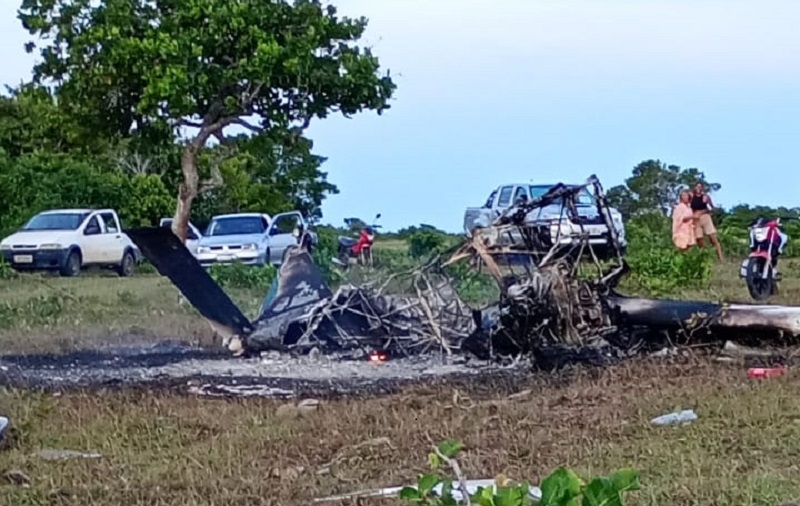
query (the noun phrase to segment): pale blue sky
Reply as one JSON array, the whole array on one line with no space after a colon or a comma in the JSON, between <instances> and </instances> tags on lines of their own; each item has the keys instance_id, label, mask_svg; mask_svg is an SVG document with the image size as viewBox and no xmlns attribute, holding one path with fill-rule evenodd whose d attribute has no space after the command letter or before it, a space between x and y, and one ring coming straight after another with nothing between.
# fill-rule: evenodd
<instances>
[{"instance_id":1,"label":"pale blue sky","mask_svg":"<svg viewBox=\"0 0 800 506\"><path fill-rule=\"evenodd\" d=\"M390 229L422 222L455 231L461 228L464 207L481 204L492 188L504 182L580 182L594 171L608 187L621 183L637 162L649 158L700 169L724 187L715 200L727 206L743 202L800 207L800 174L795 166L800 129L800 8L798 0L341 0L335 3L343 14L364 15L371 20L365 39L396 77L398 88L392 110L380 117L371 112L350 120L331 118L314 124L309 131L320 154L330 157L324 168L342 193L325 201L325 220L340 224L343 217L383 214L383 225ZM28 77L32 60L21 48L27 37L14 17L17 0L0 0L0 82L13 84Z\"/></svg>"}]
</instances>

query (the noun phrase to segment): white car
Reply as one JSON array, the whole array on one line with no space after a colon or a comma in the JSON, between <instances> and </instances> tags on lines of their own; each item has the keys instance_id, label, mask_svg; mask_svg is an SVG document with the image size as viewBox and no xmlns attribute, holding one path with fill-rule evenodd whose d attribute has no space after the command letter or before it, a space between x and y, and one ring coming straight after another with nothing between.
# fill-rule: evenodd
<instances>
[{"instance_id":1,"label":"white car","mask_svg":"<svg viewBox=\"0 0 800 506\"><path fill-rule=\"evenodd\" d=\"M196 257L203 267L215 264L238 262L249 265L263 265L269 263L277 266L281 264L289 247L298 244L301 236L301 230L308 231L305 237L308 242L309 250L317 245L317 235L309 229L305 219L298 210L279 214L272 218L268 214L254 213L241 213L221 215L213 217L198 245Z\"/></svg>"},{"instance_id":2,"label":"white car","mask_svg":"<svg viewBox=\"0 0 800 506\"><path fill-rule=\"evenodd\" d=\"M93 210L89 209L64 209L46 211L35 215L18 231L0 242L0 251L5 261L18 270L58 270L62 276L77 276L83 267L94 266L110 267L116 269L120 276L128 276L132 274L140 257L140 252L127 235L122 232L119 219L115 211L110 209Z\"/></svg>"},{"instance_id":3,"label":"white car","mask_svg":"<svg viewBox=\"0 0 800 506\"><path fill-rule=\"evenodd\" d=\"M190 222L188 224L187 239L185 245L188 250L194 255L196 256L199 243L203 236L201 232ZM171 227L173 222L173 218L162 218L160 221L159 226L164 227Z\"/></svg>"}]
</instances>

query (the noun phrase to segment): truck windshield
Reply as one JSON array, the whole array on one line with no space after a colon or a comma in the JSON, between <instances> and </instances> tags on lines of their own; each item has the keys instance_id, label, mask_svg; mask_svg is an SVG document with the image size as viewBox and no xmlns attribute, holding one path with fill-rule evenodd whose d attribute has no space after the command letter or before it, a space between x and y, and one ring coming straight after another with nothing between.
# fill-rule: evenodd
<instances>
[{"instance_id":1,"label":"truck windshield","mask_svg":"<svg viewBox=\"0 0 800 506\"><path fill-rule=\"evenodd\" d=\"M266 230L266 224L264 219L259 216L241 216L237 217L216 218L212 220L208 227L206 235L211 236L235 235L244 234L263 234Z\"/></svg>"},{"instance_id":2,"label":"truck windshield","mask_svg":"<svg viewBox=\"0 0 800 506\"><path fill-rule=\"evenodd\" d=\"M23 226L22 230L27 231L60 230L76 230L89 214L87 213L44 213L36 215L32 218Z\"/></svg>"},{"instance_id":3,"label":"truck windshield","mask_svg":"<svg viewBox=\"0 0 800 506\"><path fill-rule=\"evenodd\" d=\"M585 188L577 193L575 201L577 206L590 206L594 204L594 200L592 194ZM530 195L532 199L539 198L547 192L554 185L530 185Z\"/></svg>"}]
</instances>

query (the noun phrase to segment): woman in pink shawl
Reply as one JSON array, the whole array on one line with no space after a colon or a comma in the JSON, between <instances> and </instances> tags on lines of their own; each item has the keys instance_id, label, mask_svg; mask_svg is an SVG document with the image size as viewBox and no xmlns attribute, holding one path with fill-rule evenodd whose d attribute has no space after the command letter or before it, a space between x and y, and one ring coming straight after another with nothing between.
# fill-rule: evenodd
<instances>
[{"instance_id":1,"label":"woman in pink shawl","mask_svg":"<svg viewBox=\"0 0 800 506\"><path fill-rule=\"evenodd\" d=\"M690 205L691 195L688 190L683 190L680 194L679 201L674 208L672 214L672 240L676 247L681 251L685 251L695 244L695 237L693 213Z\"/></svg>"}]
</instances>

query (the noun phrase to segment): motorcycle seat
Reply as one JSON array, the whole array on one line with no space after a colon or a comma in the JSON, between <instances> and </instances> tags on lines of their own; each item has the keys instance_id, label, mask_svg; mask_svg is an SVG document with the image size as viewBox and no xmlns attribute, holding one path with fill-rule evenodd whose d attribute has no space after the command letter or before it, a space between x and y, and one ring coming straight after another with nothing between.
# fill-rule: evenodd
<instances>
[{"instance_id":1,"label":"motorcycle seat","mask_svg":"<svg viewBox=\"0 0 800 506\"><path fill-rule=\"evenodd\" d=\"M349 237L344 237L340 236L338 239L338 243L340 246L348 248L354 246L357 242L357 240Z\"/></svg>"}]
</instances>

